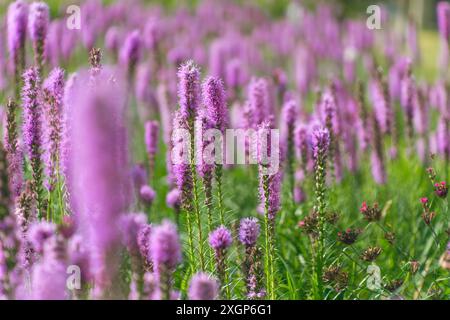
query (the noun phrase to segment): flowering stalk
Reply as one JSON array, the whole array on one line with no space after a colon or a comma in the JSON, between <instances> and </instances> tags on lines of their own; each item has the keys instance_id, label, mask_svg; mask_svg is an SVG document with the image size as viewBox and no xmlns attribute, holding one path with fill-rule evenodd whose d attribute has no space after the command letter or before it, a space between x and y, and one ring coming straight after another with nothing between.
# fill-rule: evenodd
<instances>
[{"instance_id":1,"label":"flowering stalk","mask_svg":"<svg viewBox=\"0 0 450 320\"><path fill-rule=\"evenodd\" d=\"M0 221L2 221L5 217L9 215L9 209L11 202L10 192L9 185L8 166L7 159L7 154L5 150L2 142L0 142Z\"/></svg>"},{"instance_id":2,"label":"flowering stalk","mask_svg":"<svg viewBox=\"0 0 450 320\"><path fill-rule=\"evenodd\" d=\"M48 78L44 83L43 90L45 106L45 113L47 125L45 135L46 150L45 157L47 178L46 185L47 189L51 192L55 190L60 174L59 175L60 168L59 161L62 129L61 118L63 98L64 82L64 71L59 68L55 68L50 74ZM53 217L51 211L52 197L50 192L49 199L50 221Z\"/></svg>"},{"instance_id":3,"label":"flowering stalk","mask_svg":"<svg viewBox=\"0 0 450 320\"><path fill-rule=\"evenodd\" d=\"M297 106L294 100L290 100L285 103L283 110L283 123L286 127L286 131L283 138L287 141L287 156L286 160L287 166L287 171L292 200L293 205L295 203L294 196L295 183L294 170L294 133L295 123L297 116Z\"/></svg>"},{"instance_id":4,"label":"flowering stalk","mask_svg":"<svg viewBox=\"0 0 450 320\"><path fill-rule=\"evenodd\" d=\"M145 123L145 141L147 152L149 163L149 181L153 180L152 179L155 168L155 156L157 152L158 147L159 131L159 123L156 121L149 121Z\"/></svg>"},{"instance_id":5,"label":"flowering stalk","mask_svg":"<svg viewBox=\"0 0 450 320\"><path fill-rule=\"evenodd\" d=\"M227 228L222 225L209 234L209 241L210 245L214 251L216 260L216 268L219 281L221 286L222 296L224 295L226 299L231 299L231 295L230 290L228 283L228 277L226 259L226 254L227 248L229 248L232 242L232 238L231 233Z\"/></svg>"},{"instance_id":6,"label":"flowering stalk","mask_svg":"<svg viewBox=\"0 0 450 320\"><path fill-rule=\"evenodd\" d=\"M259 258L259 248L255 247L260 233L260 227L257 219L253 218L245 218L241 220L239 231L239 240L245 247L245 260L243 264L243 268L244 278L246 282L246 296L251 299L256 298L261 298L265 295L265 291L261 286L261 278L259 274L259 267L260 263Z\"/></svg>"},{"instance_id":7,"label":"flowering stalk","mask_svg":"<svg viewBox=\"0 0 450 320\"><path fill-rule=\"evenodd\" d=\"M181 251L178 233L175 225L165 219L161 225L157 226L153 229L151 234L150 249L154 266L154 270L159 284L160 292L160 296L162 300L168 300L171 298L172 286L172 275L177 265L181 260Z\"/></svg>"},{"instance_id":8,"label":"flowering stalk","mask_svg":"<svg viewBox=\"0 0 450 320\"><path fill-rule=\"evenodd\" d=\"M24 85L22 93L22 97L24 108L24 138L32 171L32 191L37 202L38 216L41 217L44 211L44 204L42 196L42 164L41 155L42 151L41 132L41 116L42 110L40 102L39 89L40 78L37 68L32 67L26 71L23 76Z\"/></svg>"},{"instance_id":9,"label":"flowering stalk","mask_svg":"<svg viewBox=\"0 0 450 320\"><path fill-rule=\"evenodd\" d=\"M29 22L29 31L30 35L33 45L35 64L38 73L41 77L44 63L44 51L46 43L49 21L49 8L47 4L43 2L34 2L30 5Z\"/></svg>"},{"instance_id":10,"label":"flowering stalk","mask_svg":"<svg viewBox=\"0 0 450 320\"><path fill-rule=\"evenodd\" d=\"M382 135L377 121L375 115L372 115L373 141L373 148L371 154L371 168L373 177L376 183L381 184L386 184L386 174L383 147Z\"/></svg>"},{"instance_id":11,"label":"flowering stalk","mask_svg":"<svg viewBox=\"0 0 450 320\"><path fill-rule=\"evenodd\" d=\"M7 155L8 171L10 191L14 201L20 194L23 186L23 155L18 143L18 129L16 120L17 106L16 102L11 99L7 102L6 111L6 123L5 146L5 150Z\"/></svg>"},{"instance_id":12,"label":"flowering stalk","mask_svg":"<svg viewBox=\"0 0 450 320\"><path fill-rule=\"evenodd\" d=\"M281 176L280 172L270 172L271 165L268 161L268 157L271 153L272 146L270 125L270 121L265 121L258 127L258 151L260 194L261 201L264 206L265 249L265 262L266 284L269 299L275 299L275 259L276 255L275 250L275 217L280 205L280 194Z\"/></svg>"},{"instance_id":13,"label":"flowering stalk","mask_svg":"<svg viewBox=\"0 0 450 320\"><path fill-rule=\"evenodd\" d=\"M314 244L314 272L315 276L314 283L314 293L316 299L323 299L323 286L322 282L324 245L324 230L326 201L326 186L327 160L330 143L330 136L328 130L323 128L314 130L312 138L314 162L315 184L315 200L314 211L318 216L318 222L317 226L318 234Z\"/></svg>"},{"instance_id":14,"label":"flowering stalk","mask_svg":"<svg viewBox=\"0 0 450 320\"><path fill-rule=\"evenodd\" d=\"M178 91L180 108L179 112L180 120L185 128L189 131L190 138L189 151L189 172L187 173L190 177L192 189L193 202L191 208L193 209L187 214L194 215L197 223L198 233L198 242L200 267L203 271L205 268L203 248L203 236L199 204L199 199L197 185L197 177L195 165L195 129L194 124L198 111L200 90L199 85L199 81L200 73L198 68L192 61L188 61L180 67L178 72L179 84L179 93ZM192 201L185 197L184 201Z\"/></svg>"}]
</instances>

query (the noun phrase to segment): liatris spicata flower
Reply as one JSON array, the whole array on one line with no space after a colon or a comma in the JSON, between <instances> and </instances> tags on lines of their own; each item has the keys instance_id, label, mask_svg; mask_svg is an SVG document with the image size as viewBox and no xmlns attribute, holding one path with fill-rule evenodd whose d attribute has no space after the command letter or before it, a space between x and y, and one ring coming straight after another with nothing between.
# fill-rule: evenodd
<instances>
[{"instance_id":1,"label":"liatris spicata flower","mask_svg":"<svg viewBox=\"0 0 450 320\"><path fill-rule=\"evenodd\" d=\"M412 62L408 61L408 65L404 76L401 83L401 104L405 111L406 115L406 124L408 143L408 152L410 152L411 146L414 139L414 128L413 124L414 112L415 112L414 107L414 101L416 97L416 88L414 80L412 77L411 63Z\"/></svg>"},{"instance_id":2,"label":"liatris spicata flower","mask_svg":"<svg viewBox=\"0 0 450 320\"><path fill-rule=\"evenodd\" d=\"M137 237L137 242L139 249L139 251L144 262L144 270L147 272L152 272L153 270L153 265L152 258L150 250L150 246L152 227L150 224L146 224L141 226L138 232Z\"/></svg>"},{"instance_id":3,"label":"liatris spicata flower","mask_svg":"<svg viewBox=\"0 0 450 320\"><path fill-rule=\"evenodd\" d=\"M391 117L392 119L390 107L388 99L388 92L386 84L382 76L382 72L380 68L375 71L376 77L372 82L370 89L373 104L376 118L378 122L380 129L382 133L390 133L392 124Z\"/></svg>"},{"instance_id":4,"label":"liatris spicata flower","mask_svg":"<svg viewBox=\"0 0 450 320\"><path fill-rule=\"evenodd\" d=\"M450 5L448 2L444 1L440 1L437 5L437 15L438 29L443 40L448 44L450 41Z\"/></svg>"},{"instance_id":5,"label":"liatris spicata flower","mask_svg":"<svg viewBox=\"0 0 450 320\"><path fill-rule=\"evenodd\" d=\"M180 115L181 119L188 127L191 133L193 133L193 122L196 117L200 101L200 81L199 83L200 72L198 68L191 59L184 64L180 68L178 71L178 93L180 109Z\"/></svg>"},{"instance_id":6,"label":"liatris spicata flower","mask_svg":"<svg viewBox=\"0 0 450 320\"><path fill-rule=\"evenodd\" d=\"M145 124L145 141L147 153L149 161L149 166L150 182L155 168L154 167L155 156L157 152L158 147L159 131L159 123L156 121L147 121Z\"/></svg>"},{"instance_id":7,"label":"liatris spicata flower","mask_svg":"<svg viewBox=\"0 0 450 320\"><path fill-rule=\"evenodd\" d=\"M257 219L253 218L245 218L240 221L239 236L239 240L245 247L245 260L243 265L243 269L244 275L247 285L247 296L250 297L257 296L261 289L261 284L262 280L259 274L259 267L260 263L259 258L259 249L255 246L260 233L260 227Z\"/></svg>"},{"instance_id":8,"label":"liatris spicata flower","mask_svg":"<svg viewBox=\"0 0 450 320\"><path fill-rule=\"evenodd\" d=\"M132 274L131 285L135 290L137 300L142 296L144 283L143 276L144 276L143 261L141 254L139 239L140 231L147 225L147 216L143 213L129 213L122 216L120 220L120 228L123 245L127 248L130 257Z\"/></svg>"},{"instance_id":9,"label":"liatris spicata flower","mask_svg":"<svg viewBox=\"0 0 450 320\"><path fill-rule=\"evenodd\" d=\"M134 74L135 68L142 55L142 41L140 33L138 30L134 30L126 37L125 42L121 50L120 55L120 61L127 69L128 74L130 78Z\"/></svg>"},{"instance_id":10,"label":"liatris spicata flower","mask_svg":"<svg viewBox=\"0 0 450 320\"><path fill-rule=\"evenodd\" d=\"M264 210L265 244L265 260L266 286L270 299L275 299L275 276L274 272L275 246L275 218L280 206L281 173L279 170L274 172L273 163L268 163L268 156L272 155L273 145L275 138L272 134L269 121L265 121L258 127L258 152L259 174L259 189L261 204ZM279 150L275 157L280 158Z\"/></svg>"},{"instance_id":11,"label":"liatris spicata flower","mask_svg":"<svg viewBox=\"0 0 450 320\"><path fill-rule=\"evenodd\" d=\"M118 283L114 280L118 265L116 252L119 248L120 242L118 223L121 215L128 206L131 183L129 179L129 172L127 158L127 143L123 120L124 95L118 87L101 81L93 91L86 80L86 85L77 87L76 98L73 110L71 160L70 166L71 172L70 183L78 227L84 232L91 251L91 263L95 286L94 297L99 298L118 296Z\"/></svg>"},{"instance_id":12,"label":"liatris spicata flower","mask_svg":"<svg viewBox=\"0 0 450 320\"><path fill-rule=\"evenodd\" d=\"M266 80L262 78L253 78L250 83L248 97L249 95L249 105L251 121L251 126L256 129L263 121L267 120L271 120L270 117L271 112L270 99L268 89L268 85Z\"/></svg>"},{"instance_id":13,"label":"liatris spicata flower","mask_svg":"<svg viewBox=\"0 0 450 320\"><path fill-rule=\"evenodd\" d=\"M38 263L33 266L32 277L31 298L37 300L62 300L67 298L66 285L67 285L66 260L65 240L60 236L54 235L45 242L43 250L43 255Z\"/></svg>"},{"instance_id":14,"label":"liatris spicata flower","mask_svg":"<svg viewBox=\"0 0 450 320\"><path fill-rule=\"evenodd\" d=\"M39 92L39 86L40 80L38 70L35 68L30 68L23 74L24 85L22 93L22 97L24 109L24 129L23 127L24 140L28 155L32 171L32 188L37 204L38 213L41 217L43 215L44 205L42 197L42 161L41 157L42 151L42 143L41 118L42 110Z\"/></svg>"},{"instance_id":15,"label":"liatris spicata flower","mask_svg":"<svg viewBox=\"0 0 450 320\"><path fill-rule=\"evenodd\" d=\"M27 29L28 15L28 8L26 3L21 0L16 0L9 5L8 10L7 24L8 34L8 46L10 59L11 59L14 72L15 98L20 99L20 92L21 80L20 76L25 64L25 42Z\"/></svg>"},{"instance_id":16,"label":"liatris spicata flower","mask_svg":"<svg viewBox=\"0 0 450 320\"><path fill-rule=\"evenodd\" d=\"M299 157L300 161L300 165L303 172L304 173L306 173L308 168L309 154L310 156L308 141L308 136L307 127L302 125L297 125L294 132L294 140L297 157Z\"/></svg>"},{"instance_id":17,"label":"liatris spicata flower","mask_svg":"<svg viewBox=\"0 0 450 320\"><path fill-rule=\"evenodd\" d=\"M222 81L218 78L208 77L203 84L203 94L205 110L206 126L208 130L210 128L219 130L223 134L225 131L228 119L228 114L226 106L226 102L225 93ZM224 149L223 140L219 145L220 150L215 149L215 157L214 176L217 186L217 192L219 219L221 224L225 224L224 215L224 211L222 187L222 177L224 153Z\"/></svg>"},{"instance_id":18,"label":"liatris spicata flower","mask_svg":"<svg viewBox=\"0 0 450 320\"><path fill-rule=\"evenodd\" d=\"M142 202L143 201L147 206L151 206L156 196L156 193L152 187L148 185L142 185L139 191L139 196Z\"/></svg>"},{"instance_id":19,"label":"liatris spicata flower","mask_svg":"<svg viewBox=\"0 0 450 320\"><path fill-rule=\"evenodd\" d=\"M322 297L323 292L322 281L322 270L324 255L324 230L326 202L326 185L327 163L327 159L330 142L330 135L328 130L323 128L316 128L312 134L312 140L314 163L315 185L315 196L314 213L318 216L317 225L317 235L314 256L314 273L316 280L316 284L314 291L316 298Z\"/></svg>"},{"instance_id":20,"label":"liatris spicata flower","mask_svg":"<svg viewBox=\"0 0 450 320\"><path fill-rule=\"evenodd\" d=\"M189 198L185 196L186 192L185 188L182 184L178 183L178 187L183 193L182 202L184 207L187 208L188 228L192 230L190 215L195 217L198 229L199 253L200 266L203 271L205 267L203 249L203 236L200 212L199 203L199 197L197 187L197 182L195 160L196 160L195 149L195 130L194 122L197 116L200 100L200 85L199 81L200 73L198 68L192 61L188 61L179 68L178 73L178 95L180 108L176 116L179 119L174 119L173 132L177 136L177 131L181 128L187 130L182 138L186 143L186 133L189 137L188 152L187 157L184 157L182 165L177 166L177 170L181 169L188 178L183 180L190 181L192 190L188 192L194 197ZM179 179L181 172L175 173ZM174 146L180 142L178 141L173 141ZM191 236L189 242L193 243ZM190 161L186 163L186 158ZM192 247L191 252L194 252Z\"/></svg>"},{"instance_id":21,"label":"liatris spicata flower","mask_svg":"<svg viewBox=\"0 0 450 320\"><path fill-rule=\"evenodd\" d=\"M6 110L5 141L5 149L7 157L9 182L10 192L12 194L13 200L21 194L23 186L23 154L18 142L18 129L16 119L17 105L14 101L10 99L7 104Z\"/></svg>"},{"instance_id":22,"label":"liatris spicata flower","mask_svg":"<svg viewBox=\"0 0 450 320\"><path fill-rule=\"evenodd\" d=\"M226 286L225 295L226 299L230 299L230 294L229 287L227 283L228 277L226 270L226 253L227 249L231 246L232 240L231 232L224 226L222 225L210 233L209 238L209 243L215 254L217 275L222 289L223 291L223 287Z\"/></svg>"},{"instance_id":23,"label":"liatris spicata flower","mask_svg":"<svg viewBox=\"0 0 450 320\"><path fill-rule=\"evenodd\" d=\"M111 26L107 31L105 35L105 47L112 52L113 56L115 61L117 58L120 42L120 37L121 35L119 30L117 26Z\"/></svg>"},{"instance_id":24,"label":"liatris spicata flower","mask_svg":"<svg viewBox=\"0 0 450 320\"><path fill-rule=\"evenodd\" d=\"M38 254L43 254L46 241L52 237L56 235L56 225L45 221L40 221L42 222L37 222L32 224L29 229L27 234L27 238L30 242L34 250Z\"/></svg>"},{"instance_id":25,"label":"liatris spicata flower","mask_svg":"<svg viewBox=\"0 0 450 320\"><path fill-rule=\"evenodd\" d=\"M329 162L330 170L333 176L336 180L340 180L340 172L339 161L340 154L338 140L336 136L335 129L335 125L338 116L337 111L335 91L335 87L333 85L330 92L323 95L323 110L325 114L325 122L326 128L328 132L329 137L328 152L328 158Z\"/></svg>"},{"instance_id":26,"label":"liatris spicata flower","mask_svg":"<svg viewBox=\"0 0 450 320\"><path fill-rule=\"evenodd\" d=\"M173 188L175 189L170 190L167 195L166 198L166 202L167 206L176 210L179 210L181 205L181 197L180 190L177 188Z\"/></svg>"},{"instance_id":27,"label":"liatris spicata flower","mask_svg":"<svg viewBox=\"0 0 450 320\"><path fill-rule=\"evenodd\" d=\"M218 295L218 284L216 280L212 278L208 275L200 272L194 275L191 279L189 287L188 296L189 300L215 300Z\"/></svg>"},{"instance_id":28,"label":"liatris spicata flower","mask_svg":"<svg viewBox=\"0 0 450 320\"><path fill-rule=\"evenodd\" d=\"M41 74L44 62L44 51L46 43L49 21L49 8L47 4L43 2L33 2L30 6L28 22L30 37L32 41L33 45L35 61L35 65L37 69L38 74Z\"/></svg>"},{"instance_id":29,"label":"liatris spicata flower","mask_svg":"<svg viewBox=\"0 0 450 320\"><path fill-rule=\"evenodd\" d=\"M62 127L61 120L63 99L64 81L64 71L59 68L55 68L50 74L47 80L44 82L43 89L45 105L46 125L45 139L46 149L45 158L47 178L46 185L47 189L51 191L55 189L59 173L59 160L61 141Z\"/></svg>"},{"instance_id":30,"label":"liatris spicata flower","mask_svg":"<svg viewBox=\"0 0 450 320\"><path fill-rule=\"evenodd\" d=\"M172 275L178 263L181 262L181 250L178 233L175 225L166 219L161 225L154 227L151 234L150 251L152 255L152 259L154 264L154 269L157 276L162 300L170 300L172 284Z\"/></svg>"},{"instance_id":31,"label":"liatris spicata flower","mask_svg":"<svg viewBox=\"0 0 450 320\"><path fill-rule=\"evenodd\" d=\"M294 135L295 123L297 116L297 105L294 100L290 100L284 103L282 113L283 115L282 120L282 124L284 128L284 132L282 134L282 138L284 142L287 146L287 153L286 157L287 165L287 172L289 181L292 200L294 201L294 189L295 185L294 168Z\"/></svg>"}]
</instances>

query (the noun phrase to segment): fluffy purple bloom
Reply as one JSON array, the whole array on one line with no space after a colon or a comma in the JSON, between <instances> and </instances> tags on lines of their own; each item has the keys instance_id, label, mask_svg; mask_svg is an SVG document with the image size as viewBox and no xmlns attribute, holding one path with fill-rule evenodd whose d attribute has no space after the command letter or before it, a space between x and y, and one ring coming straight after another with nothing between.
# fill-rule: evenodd
<instances>
[{"instance_id":1,"label":"fluffy purple bloom","mask_svg":"<svg viewBox=\"0 0 450 320\"><path fill-rule=\"evenodd\" d=\"M222 250L227 248L231 245L232 241L232 236L230 231L224 226L221 226L216 229L210 233L209 238L209 243L211 247L215 250Z\"/></svg>"},{"instance_id":2,"label":"fluffy purple bloom","mask_svg":"<svg viewBox=\"0 0 450 320\"><path fill-rule=\"evenodd\" d=\"M249 88L249 109L251 121L250 120L251 125L255 128L265 120L270 120L269 116L271 113L270 100L267 81L262 78L252 78Z\"/></svg>"},{"instance_id":3,"label":"fluffy purple bloom","mask_svg":"<svg viewBox=\"0 0 450 320\"><path fill-rule=\"evenodd\" d=\"M180 109L180 116L182 120L187 124L190 120L192 121L196 117L200 101L200 72L198 68L191 59L179 67L178 73L178 94Z\"/></svg>"},{"instance_id":4,"label":"fluffy purple bloom","mask_svg":"<svg viewBox=\"0 0 450 320\"><path fill-rule=\"evenodd\" d=\"M448 43L450 40L450 3L449 3L445 1L442 1L437 4L437 16L438 28L441 35L444 40Z\"/></svg>"},{"instance_id":5,"label":"fluffy purple bloom","mask_svg":"<svg viewBox=\"0 0 450 320\"><path fill-rule=\"evenodd\" d=\"M49 8L47 4L43 2L33 2L30 6L29 14L29 18L28 23L30 36L34 44L40 43L44 43L45 39L47 35L49 23Z\"/></svg>"},{"instance_id":6,"label":"fluffy purple bloom","mask_svg":"<svg viewBox=\"0 0 450 320\"><path fill-rule=\"evenodd\" d=\"M244 84L247 79L247 75L244 68L242 61L239 59L232 59L227 63L225 73L225 80L228 87L232 88L236 88Z\"/></svg>"},{"instance_id":7,"label":"fluffy purple bloom","mask_svg":"<svg viewBox=\"0 0 450 320\"><path fill-rule=\"evenodd\" d=\"M150 249L152 226L149 224L145 224L140 227L137 237L137 242L140 254L145 260L148 266L151 262L151 256Z\"/></svg>"},{"instance_id":8,"label":"fluffy purple bloom","mask_svg":"<svg viewBox=\"0 0 450 320\"><path fill-rule=\"evenodd\" d=\"M140 33L138 30L135 30L126 37L125 42L121 50L120 55L120 60L122 64L126 66L131 70L135 67L137 63L140 59L142 54L142 41Z\"/></svg>"},{"instance_id":9,"label":"fluffy purple bloom","mask_svg":"<svg viewBox=\"0 0 450 320\"><path fill-rule=\"evenodd\" d=\"M219 287L217 281L208 275L204 273L196 273L191 279L189 288L188 295L189 300L215 300L218 295L218 291Z\"/></svg>"},{"instance_id":10,"label":"fluffy purple bloom","mask_svg":"<svg viewBox=\"0 0 450 320\"><path fill-rule=\"evenodd\" d=\"M159 123L156 121L147 121L145 124L145 139L146 149L149 156L150 157L154 157L157 152L159 133Z\"/></svg>"},{"instance_id":11,"label":"fluffy purple bloom","mask_svg":"<svg viewBox=\"0 0 450 320\"><path fill-rule=\"evenodd\" d=\"M66 288L67 278L65 258L65 244L63 239L55 236L55 237L49 239L47 243L45 243L44 248L43 257L38 263L33 266L32 275L32 279L31 298L37 300L62 300L67 298Z\"/></svg>"},{"instance_id":12,"label":"fluffy purple bloom","mask_svg":"<svg viewBox=\"0 0 450 320\"><path fill-rule=\"evenodd\" d=\"M111 26L107 31L105 37L105 47L110 50L116 55L118 51L119 48L120 38L121 35L118 28L115 26Z\"/></svg>"},{"instance_id":13,"label":"fluffy purple bloom","mask_svg":"<svg viewBox=\"0 0 450 320\"><path fill-rule=\"evenodd\" d=\"M19 59L18 55L19 51L23 49L25 45L26 34L27 30L28 14L28 8L26 3L22 0L18 0L11 3L8 8L8 16L7 20L8 34L8 46L10 57L14 59Z\"/></svg>"},{"instance_id":14,"label":"fluffy purple bloom","mask_svg":"<svg viewBox=\"0 0 450 320\"><path fill-rule=\"evenodd\" d=\"M181 205L181 193L179 189L175 188L170 191L169 192L166 197L166 203L168 207L176 209L179 209Z\"/></svg>"},{"instance_id":15,"label":"fluffy purple bloom","mask_svg":"<svg viewBox=\"0 0 450 320\"><path fill-rule=\"evenodd\" d=\"M225 130L227 123L228 115L226 105L226 101L225 92L222 80L218 78L212 77L208 77L203 84L203 95L204 103L206 111L206 117L211 127L219 130L223 133Z\"/></svg>"},{"instance_id":16,"label":"fluffy purple bloom","mask_svg":"<svg viewBox=\"0 0 450 320\"><path fill-rule=\"evenodd\" d=\"M326 152L329 146L330 142L330 137L329 132L327 129L323 128L318 128L313 131L312 135L312 139L313 153L315 159L317 159L319 155L320 154Z\"/></svg>"},{"instance_id":17,"label":"fluffy purple bloom","mask_svg":"<svg viewBox=\"0 0 450 320\"><path fill-rule=\"evenodd\" d=\"M125 214L121 217L119 222L122 240L122 242L127 249L128 249L131 254L139 254L140 248L138 241L139 233L142 228L147 222L147 216L143 213L128 213L130 214Z\"/></svg>"},{"instance_id":18,"label":"fluffy purple bloom","mask_svg":"<svg viewBox=\"0 0 450 320\"><path fill-rule=\"evenodd\" d=\"M140 198L145 204L150 205L152 204L156 196L156 193L152 187L148 185L144 185L142 186L141 187L139 193Z\"/></svg>"},{"instance_id":19,"label":"fluffy purple bloom","mask_svg":"<svg viewBox=\"0 0 450 320\"><path fill-rule=\"evenodd\" d=\"M47 240L55 235L56 231L56 225L45 221L40 221L42 222L37 222L31 225L27 234L27 238L33 247L34 251L38 253L42 253L44 249L44 246Z\"/></svg>"},{"instance_id":20,"label":"fluffy purple bloom","mask_svg":"<svg viewBox=\"0 0 450 320\"><path fill-rule=\"evenodd\" d=\"M150 250L152 257L153 263L157 269L165 268L172 271L174 270L176 266L181 260L181 249L179 237L176 226L168 220L166 220L162 222L162 224L157 226L153 228L151 235Z\"/></svg>"},{"instance_id":21,"label":"fluffy purple bloom","mask_svg":"<svg viewBox=\"0 0 450 320\"><path fill-rule=\"evenodd\" d=\"M253 246L256 244L258 237L260 233L260 226L257 219L255 218L243 218L240 223L239 234L239 238L240 242L246 246Z\"/></svg>"}]
</instances>

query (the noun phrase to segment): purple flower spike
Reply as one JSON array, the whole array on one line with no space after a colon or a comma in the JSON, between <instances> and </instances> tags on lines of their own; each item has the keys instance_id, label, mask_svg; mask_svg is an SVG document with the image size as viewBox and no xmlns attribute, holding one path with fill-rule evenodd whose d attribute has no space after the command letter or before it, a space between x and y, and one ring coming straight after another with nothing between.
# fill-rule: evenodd
<instances>
[{"instance_id":1,"label":"purple flower spike","mask_svg":"<svg viewBox=\"0 0 450 320\"><path fill-rule=\"evenodd\" d=\"M182 120L187 124L189 120L193 120L196 116L199 105L200 99L200 72L198 68L191 59L179 67L178 73L178 93L180 109L180 115Z\"/></svg>"},{"instance_id":2,"label":"purple flower spike","mask_svg":"<svg viewBox=\"0 0 450 320\"><path fill-rule=\"evenodd\" d=\"M188 294L189 300L215 300L218 295L218 284L216 280L204 273L196 273L192 278L190 283L189 290Z\"/></svg>"},{"instance_id":3,"label":"purple flower spike","mask_svg":"<svg viewBox=\"0 0 450 320\"><path fill-rule=\"evenodd\" d=\"M222 80L218 78L213 77L209 77L204 81L203 86L203 90L204 104L206 108L206 116L208 121L212 128L219 129L222 133L225 130L227 122L228 115L227 113L225 92Z\"/></svg>"},{"instance_id":4,"label":"purple flower spike","mask_svg":"<svg viewBox=\"0 0 450 320\"><path fill-rule=\"evenodd\" d=\"M240 242L246 246L253 246L256 244L258 237L260 233L260 226L257 219L255 218L245 218L241 220L239 232L239 238Z\"/></svg>"},{"instance_id":5,"label":"purple flower spike","mask_svg":"<svg viewBox=\"0 0 450 320\"><path fill-rule=\"evenodd\" d=\"M166 268L170 271L173 271L178 263L181 261L181 250L179 238L177 230L175 225L166 219L161 225L157 226L152 230L150 246L150 251L152 255L152 259L154 264L158 270L161 269Z\"/></svg>"},{"instance_id":6,"label":"purple flower spike","mask_svg":"<svg viewBox=\"0 0 450 320\"><path fill-rule=\"evenodd\" d=\"M176 209L179 209L181 205L181 193L179 189L175 188L174 188L167 194L166 199L166 203L168 207Z\"/></svg>"},{"instance_id":7,"label":"purple flower spike","mask_svg":"<svg viewBox=\"0 0 450 320\"><path fill-rule=\"evenodd\" d=\"M8 30L8 45L10 56L14 59L19 59L18 52L24 48L25 44L28 16L28 8L26 3L21 0L17 0L9 5L8 10L8 18L7 22Z\"/></svg>"},{"instance_id":8,"label":"purple flower spike","mask_svg":"<svg viewBox=\"0 0 450 320\"><path fill-rule=\"evenodd\" d=\"M148 154L150 157L154 157L157 152L159 133L159 123L156 121L147 121L145 124L145 141L146 147Z\"/></svg>"},{"instance_id":9,"label":"purple flower spike","mask_svg":"<svg viewBox=\"0 0 450 320\"><path fill-rule=\"evenodd\" d=\"M156 193L151 186L147 185L143 185L140 189L139 196L140 194L140 198L145 204L150 205L152 204L155 198L156 194Z\"/></svg>"},{"instance_id":10,"label":"purple flower spike","mask_svg":"<svg viewBox=\"0 0 450 320\"><path fill-rule=\"evenodd\" d=\"M138 30L134 30L134 31L130 33L127 37L123 46L121 50L120 56L120 60L123 65L127 66L128 70L133 70L137 63L140 59L142 54L142 40L140 34Z\"/></svg>"},{"instance_id":11,"label":"purple flower spike","mask_svg":"<svg viewBox=\"0 0 450 320\"><path fill-rule=\"evenodd\" d=\"M222 250L227 248L231 245L232 241L232 237L230 231L224 226L220 226L215 230L210 233L209 238L209 242L212 248L216 250Z\"/></svg>"},{"instance_id":12,"label":"purple flower spike","mask_svg":"<svg viewBox=\"0 0 450 320\"><path fill-rule=\"evenodd\" d=\"M30 36L33 42L45 41L47 34L49 23L49 8L47 4L43 2L34 2L30 5L29 20L29 28Z\"/></svg>"},{"instance_id":13,"label":"purple flower spike","mask_svg":"<svg viewBox=\"0 0 450 320\"><path fill-rule=\"evenodd\" d=\"M320 153L327 152L325 151L329 148L330 138L328 130L324 128L319 128L315 130L314 131L312 135L313 154L315 159L317 158Z\"/></svg>"},{"instance_id":14,"label":"purple flower spike","mask_svg":"<svg viewBox=\"0 0 450 320\"><path fill-rule=\"evenodd\" d=\"M449 3L445 1L442 1L437 4L437 14L438 28L440 33L442 37L446 42L450 42L450 3Z\"/></svg>"}]
</instances>

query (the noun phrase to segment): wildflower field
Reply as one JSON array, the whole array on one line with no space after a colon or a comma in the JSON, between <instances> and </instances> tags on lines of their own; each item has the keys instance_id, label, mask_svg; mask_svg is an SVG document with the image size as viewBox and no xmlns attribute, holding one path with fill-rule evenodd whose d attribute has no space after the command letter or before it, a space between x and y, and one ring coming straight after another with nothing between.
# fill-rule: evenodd
<instances>
[{"instance_id":1,"label":"wildflower field","mask_svg":"<svg viewBox=\"0 0 450 320\"><path fill-rule=\"evenodd\" d=\"M157 300L263 300L450 299L450 217L448 187L450 179L450 3L446 1L386 1L374 4L357 1L105 1L95 0L38 2L18 0L0 4L0 117L0 300L69 300L104 299Z\"/></svg>"}]
</instances>

